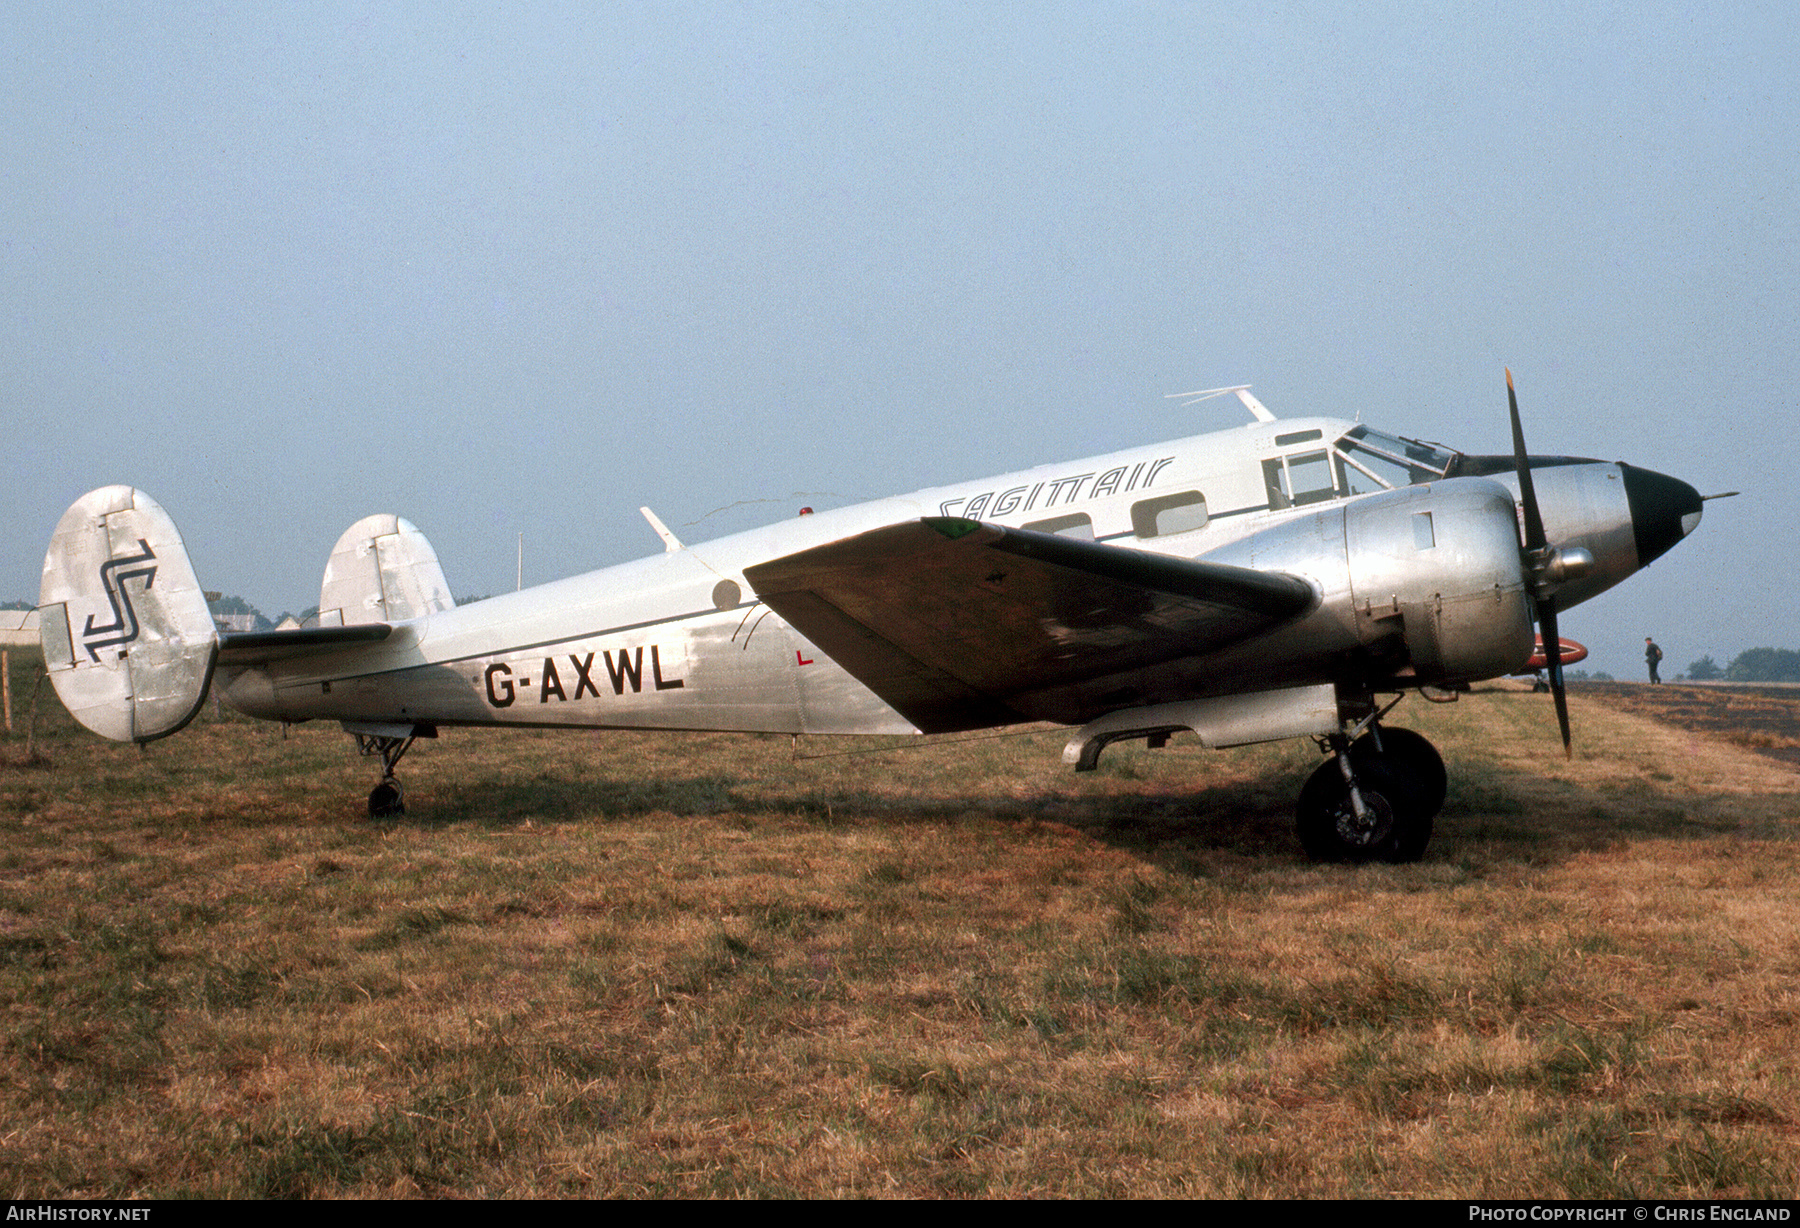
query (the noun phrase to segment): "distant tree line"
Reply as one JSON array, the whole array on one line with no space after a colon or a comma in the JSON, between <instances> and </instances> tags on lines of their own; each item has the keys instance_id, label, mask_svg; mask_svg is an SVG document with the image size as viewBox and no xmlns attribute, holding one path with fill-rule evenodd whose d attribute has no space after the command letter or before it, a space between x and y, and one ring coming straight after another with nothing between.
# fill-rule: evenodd
<instances>
[{"instance_id":1,"label":"distant tree line","mask_svg":"<svg viewBox=\"0 0 1800 1228\"><path fill-rule=\"evenodd\" d=\"M248 629L260 631L271 629L274 624L262 612L239 596L209 595L208 608L215 619L221 616L237 619L247 619L249 623ZM232 622L224 625L238 629L245 629L242 623Z\"/></svg>"},{"instance_id":2,"label":"distant tree line","mask_svg":"<svg viewBox=\"0 0 1800 1228\"><path fill-rule=\"evenodd\" d=\"M1800 682L1800 651L1759 646L1742 652L1721 669L1709 654L1688 666L1687 678L1698 681L1720 680L1740 682Z\"/></svg>"}]
</instances>

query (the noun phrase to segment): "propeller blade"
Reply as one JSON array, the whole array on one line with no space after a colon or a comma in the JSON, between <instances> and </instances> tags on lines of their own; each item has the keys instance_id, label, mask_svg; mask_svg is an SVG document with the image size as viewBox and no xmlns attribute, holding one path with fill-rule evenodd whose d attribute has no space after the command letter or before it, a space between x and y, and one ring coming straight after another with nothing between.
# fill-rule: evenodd
<instances>
[{"instance_id":1,"label":"propeller blade","mask_svg":"<svg viewBox=\"0 0 1800 1228\"><path fill-rule=\"evenodd\" d=\"M1561 642L1558 636L1557 615L1554 599L1549 598L1538 601L1539 624L1544 641L1550 683L1566 758L1572 758L1572 742L1563 667Z\"/></svg>"},{"instance_id":2,"label":"propeller blade","mask_svg":"<svg viewBox=\"0 0 1800 1228\"><path fill-rule=\"evenodd\" d=\"M1515 469L1519 483L1525 524L1526 550L1538 550L1546 545L1547 541L1531 475L1518 406L1510 369L1506 369L1506 379L1515 456Z\"/></svg>"},{"instance_id":3,"label":"propeller blade","mask_svg":"<svg viewBox=\"0 0 1800 1228\"><path fill-rule=\"evenodd\" d=\"M1508 368L1506 374L1516 473L1519 483L1524 522L1524 551L1540 560L1546 556L1535 553L1546 550L1547 540L1532 478L1512 376ZM1535 595L1540 633L1544 645L1551 687L1566 758L1572 758L1572 742L1554 596Z\"/></svg>"}]
</instances>

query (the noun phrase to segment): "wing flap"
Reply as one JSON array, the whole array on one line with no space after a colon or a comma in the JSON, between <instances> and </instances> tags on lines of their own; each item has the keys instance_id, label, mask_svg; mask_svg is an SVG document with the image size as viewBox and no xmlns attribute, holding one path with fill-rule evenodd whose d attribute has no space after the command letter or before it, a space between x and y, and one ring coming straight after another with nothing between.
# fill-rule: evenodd
<instances>
[{"instance_id":1,"label":"wing flap","mask_svg":"<svg viewBox=\"0 0 1800 1228\"><path fill-rule=\"evenodd\" d=\"M1178 558L955 518L931 518L892 525L745 569L746 580L772 609L903 715L930 733L1030 717L1011 703L1018 696L1221 649L1288 620L1312 606L1314 590L1300 577Z\"/></svg>"}]
</instances>

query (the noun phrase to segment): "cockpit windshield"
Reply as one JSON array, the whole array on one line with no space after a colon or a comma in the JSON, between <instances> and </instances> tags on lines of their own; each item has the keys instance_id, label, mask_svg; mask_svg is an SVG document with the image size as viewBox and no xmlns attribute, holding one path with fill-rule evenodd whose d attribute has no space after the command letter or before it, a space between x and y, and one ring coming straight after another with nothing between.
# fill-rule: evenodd
<instances>
[{"instance_id":1,"label":"cockpit windshield","mask_svg":"<svg viewBox=\"0 0 1800 1228\"><path fill-rule=\"evenodd\" d=\"M1359 424L1337 441L1335 460L1340 490L1349 496L1443 479L1457 455L1434 445L1391 436Z\"/></svg>"}]
</instances>

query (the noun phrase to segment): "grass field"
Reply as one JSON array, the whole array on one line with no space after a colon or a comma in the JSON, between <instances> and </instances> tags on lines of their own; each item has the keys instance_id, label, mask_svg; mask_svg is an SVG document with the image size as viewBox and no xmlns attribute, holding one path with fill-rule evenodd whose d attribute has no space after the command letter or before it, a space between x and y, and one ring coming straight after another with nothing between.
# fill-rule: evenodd
<instances>
[{"instance_id":1,"label":"grass field","mask_svg":"<svg viewBox=\"0 0 1800 1228\"><path fill-rule=\"evenodd\" d=\"M866 754L866 740L769 737L448 731L401 764L411 814L377 826L362 814L376 771L334 727L281 728L206 711L185 734L139 751L80 734L45 688L34 764L24 760L34 662L14 653L15 734L0 741L0 1196L52 1196L1795 1196L1800 1106L1800 777L1744 748L1575 699L1576 759L1563 761L1545 697L1490 693L1442 707L1408 699L1394 719L1435 739L1451 767L1451 794L1426 860L1406 867L1317 867L1301 859L1290 806L1317 753L1300 743L1228 752L1118 745L1085 777L1062 768L1058 731Z\"/></svg>"}]
</instances>

